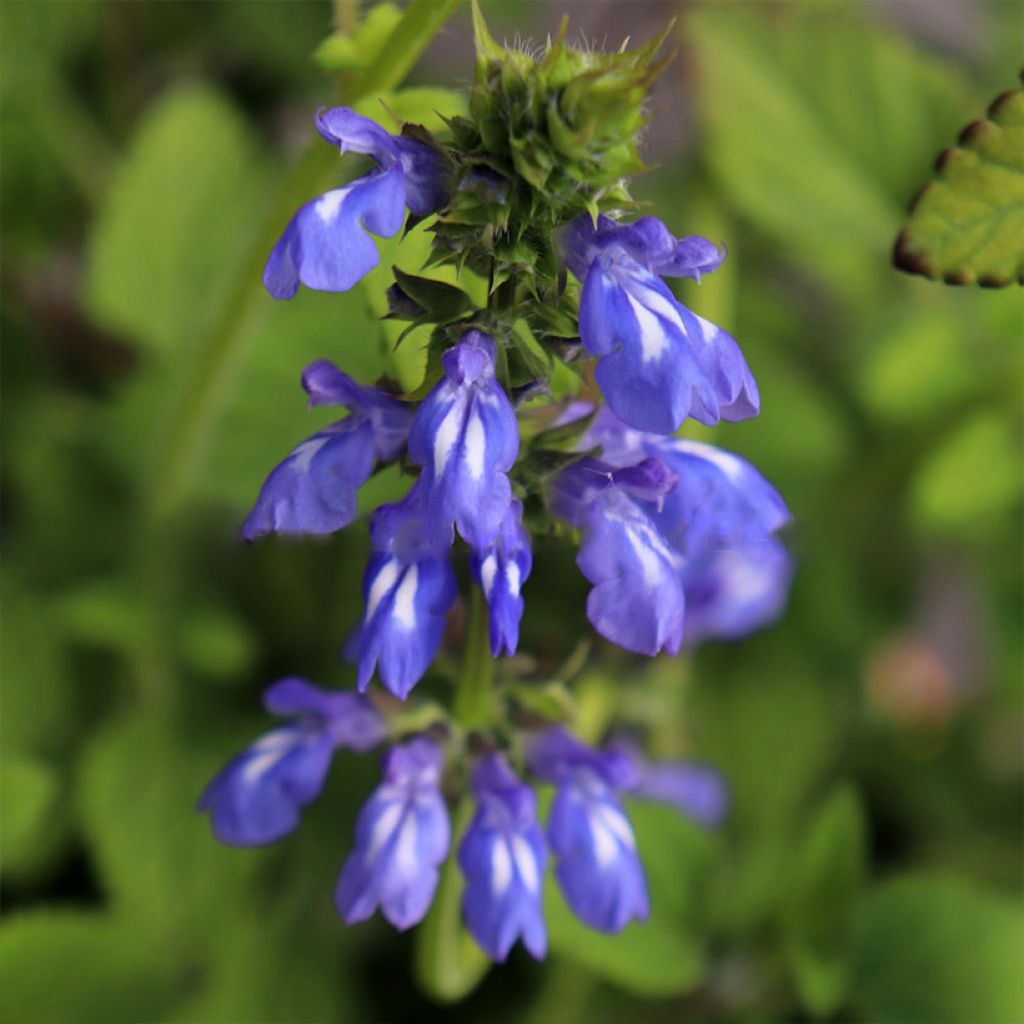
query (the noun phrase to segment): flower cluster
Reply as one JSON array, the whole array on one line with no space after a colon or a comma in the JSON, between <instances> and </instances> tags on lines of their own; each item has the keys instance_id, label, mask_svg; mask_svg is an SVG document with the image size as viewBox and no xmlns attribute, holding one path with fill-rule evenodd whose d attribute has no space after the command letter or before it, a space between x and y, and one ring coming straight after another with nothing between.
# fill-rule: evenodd
<instances>
[{"instance_id":1,"label":"flower cluster","mask_svg":"<svg viewBox=\"0 0 1024 1024\"><path fill-rule=\"evenodd\" d=\"M718 774L701 766L672 763L648 764L634 748L624 745L590 748L556 725L534 733L524 752L525 765L537 780L556 787L545 828L539 820L537 794L517 776L505 754L493 749L476 757L469 780L476 810L457 846L456 860L465 881L461 910L468 930L491 959L504 962L517 939L539 960L545 955L547 942L542 905L545 869L550 855L555 860L555 876L569 906L590 928L617 933L631 920L647 917L649 896L633 830L619 794L663 802L704 823L715 824L724 813L728 795ZM276 682L263 696L267 709L290 719L235 758L209 785L198 806L209 814L218 839L245 847L274 842L299 824L300 809L321 793L336 748L365 751L388 737L388 725L365 696L351 693L329 693L295 677ZM349 925L367 919L377 910L400 931L418 924L427 913L452 846L452 828L441 788L446 754L435 739L419 736L392 746L385 755L381 783L366 802L357 820L354 846L342 868L335 894L336 910Z\"/></svg>"},{"instance_id":2,"label":"flower cluster","mask_svg":"<svg viewBox=\"0 0 1024 1024\"><path fill-rule=\"evenodd\" d=\"M381 465L398 462L410 481L404 498L378 507L369 520L370 554L363 578L364 611L343 650L355 667L357 692L326 692L296 678L283 679L265 691L265 707L288 720L229 763L200 799L220 840L242 846L273 842L297 827L301 807L319 795L336 749L364 751L388 740L381 783L365 804L336 891L337 910L351 924L377 911L402 930L424 919L446 862L462 871L464 925L492 959L504 960L517 939L538 959L547 947L541 895L548 861L569 908L590 927L611 933L648 914L648 890L623 796L659 800L702 824L715 825L726 811L725 783L711 769L679 762L653 764L624 740L591 747L566 730L572 711L517 719L501 699L472 716L441 712L425 731L402 705L435 662L458 590L454 563L463 556L482 607L480 642L497 658L517 653L535 535L557 533L577 538L579 571L591 585L586 612L597 634L629 651L652 656L717 637L736 638L776 618L785 603L792 563L778 536L789 515L778 493L753 466L737 455L676 435L690 418L706 425L752 418L760 411L757 386L737 341L678 301L665 277L700 278L723 264L725 250L700 236L677 237L655 216L634 217L624 175L641 170L637 141L659 44L607 56L566 46L561 33L539 57L496 46L475 9L478 60L469 118L454 118L441 137L409 124L397 135L345 107L320 112L315 125L328 144L372 158L371 172L306 204L295 215L268 259L263 282L276 299L290 299L300 288L348 291L379 262L374 239L426 221L432 236L432 263L488 282L482 309L455 284L398 271L388 295L390 316L430 328L427 379L412 395L360 384L325 359L306 367L301 380L311 405L343 406L349 414L296 446L269 475L243 528L243 536L332 534L357 519L357 491ZM453 835L447 807L465 781L476 811L461 835ZM545 823L528 778L555 789ZM556 401L548 384L555 373L573 383ZM494 669L469 664L470 685ZM367 690L375 675L390 697Z\"/></svg>"}]
</instances>

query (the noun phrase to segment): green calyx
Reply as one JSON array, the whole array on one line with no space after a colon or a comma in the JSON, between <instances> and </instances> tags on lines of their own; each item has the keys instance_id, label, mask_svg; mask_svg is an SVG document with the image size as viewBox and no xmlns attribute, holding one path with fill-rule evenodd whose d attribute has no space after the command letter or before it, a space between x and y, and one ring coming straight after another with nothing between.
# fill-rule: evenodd
<instances>
[{"instance_id":1,"label":"green calyx","mask_svg":"<svg viewBox=\"0 0 1024 1024\"><path fill-rule=\"evenodd\" d=\"M472 4L477 57L470 109L485 152L511 164L516 174L553 204L588 210L624 178L645 169L637 148L637 137L647 123L644 105L648 90L668 61L654 59L672 26L648 45L637 50L605 54L565 45L566 22L537 56L520 49L499 46L491 36L476 2Z\"/></svg>"}]
</instances>

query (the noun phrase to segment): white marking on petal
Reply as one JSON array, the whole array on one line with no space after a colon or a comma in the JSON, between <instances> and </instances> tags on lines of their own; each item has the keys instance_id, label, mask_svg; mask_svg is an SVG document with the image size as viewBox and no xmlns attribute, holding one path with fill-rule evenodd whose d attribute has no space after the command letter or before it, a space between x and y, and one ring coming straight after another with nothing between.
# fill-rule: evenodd
<instances>
[{"instance_id":1,"label":"white marking on petal","mask_svg":"<svg viewBox=\"0 0 1024 1024\"><path fill-rule=\"evenodd\" d=\"M512 879L512 858L505 839L499 837L492 846L491 863L491 889L493 896L500 897L508 888Z\"/></svg>"},{"instance_id":2,"label":"white marking on petal","mask_svg":"<svg viewBox=\"0 0 1024 1024\"><path fill-rule=\"evenodd\" d=\"M400 829L396 842L394 857L394 863L397 873L403 877L411 877L416 875L422 866L417 852L418 828L416 814L410 809Z\"/></svg>"},{"instance_id":3,"label":"white marking on petal","mask_svg":"<svg viewBox=\"0 0 1024 1024\"><path fill-rule=\"evenodd\" d=\"M518 874L525 888L532 893L537 892L539 883L539 875L537 863L534 852L525 839L519 835L513 835L510 840L513 856Z\"/></svg>"},{"instance_id":4,"label":"white marking on petal","mask_svg":"<svg viewBox=\"0 0 1024 1024\"><path fill-rule=\"evenodd\" d=\"M599 803L595 811L596 816L600 818L603 824L614 834L621 844L629 849L635 849L635 838L630 823L620 809L608 803Z\"/></svg>"},{"instance_id":5,"label":"white marking on petal","mask_svg":"<svg viewBox=\"0 0 1024 1024\"><path fill-rule=\"evenodd\" d=\"M406 630L411 630L415 627L417 619L415 604L415 598L418 586L418 565L412 564L407 570L395 594L393 609L393 616L396 622Z\"/></svg>"},{"instance_id":6,"label":"white marking on petal","mask_svg":"<svg viewBox=\"0 0 1024 1024\"><path fill-rule=\"evenodd\" d=\"M336 219L344 200L351 190L351 186L329 191L315 202L314 210L318 218L325 224L332 224Z\"/></svg>"},{"instance_id":7,"label":"white marking on petal","mask_svg":"<svg viewBox=\"0 0 1024 1024\"><path fill-rule=\"evenodd\" d=\"M506 579L508 592L514 597L519 596L521 584L521 575L519 565L513 561L509 561L506 565Z\"/></svg>"},{"instance_id":8,"label":"white marking on petal","mask_svg":"<svg viewBox=\"0 0 1024 1024\"><path fill-rule=\"evenodd\" d=\"M264 736L249 749L253 756L247 760L241 772L242 781L247 785L256 785L264 775L297 745L300 739L292 729L281 729Z\"/></svg>"},{"instance_id":9,"label":"white marking on petal","mask_svg":"<svg viewBox=\"0 0 1024 1024\"><path fill-rule=\"evenodd\" d=\"M491 551L481 564L481 583L485 596L489 599L493 588L495 575L497 568L497 559L495 554Z\"/></svg>"},{"instance_id":10,"label":"white marking on petal","mask_svg":"<svg viewBox=\"0 0 1024 1024\"><path fill-rule=\"evenodd\" d=\"M668 349L670 344L666 329L661 320L650 310L635 299L632 295L627 292L627 297L637 322L640 338L642 361L646 363L658 361Z\"/></svg>"},{"instance_id":11,"label":"white marking on petal","mask_svg":"<svg viewBox=\"0 0 1024 1024\"><path fill-rule=\"evenodd\" d=\"M667 320L685 333L685 327L678 309L668 298L653 288L642 286L635 289L634 293L639 301L648 309L657 315Z\"/></svg>"},{"instance_id":12,"label":"white marking on petal","mask_svg":"<svg viewBox=\"0 0 1024 1024\"><path fill-rule=\"evenodd\" d=\"M593 813L589 820L589 823L593 841L595 857L600 868L604 868L614 863L619 858L619 846L613 834L597 814Z\"/></svg>"},{"instance_id":13,"label":"white marking on petal","mask_svg":"<svg viewBox=\"0 0 1024 1024\"><path fill-rule=\"evenodd\" d=\"M486 435L479 413L474 410L466 428L464 447L465 462L470 476L473 480L479 480L483 477L485 466L486 442Z\"/></svg>"},{"instance_id":14,"label":"white marking on petal","mask_svg":"<svg viewBox=\"0 0 1024 1024\"><path fill-rule=\"evenodd\" d=\"M380 814L372 828L365 858L367 863L373 861L384 846L389 840L405 809L404 803L397 801L388 805Z\"/></svg>"},{"instance_id":15,"label":"white marking on petal","mask_svg":"<svg viewBox=\"0 0 1024 1024\"><path fill-rule=\"evenodd\" d=\"M296 447L291 454L290 461L293 468L301 473L307 473L314 457L327 443L330 438L325 437L321 438L312 438L305 441Z\"/></svg>"},{"instance_id":16,"label":"white marking on petal","mask_svg":"<svg viewBox=\"0 0 1024 1024\"><path fill-rule=\"evenodd\" d=\"M641 531L634 527L627 525L625 529L626 535L639 561L644 581L648 586L656 586L662 577L664 568L650 542L649 531Z\"/></svg>"},{"instance_id":17,"label":"white marking on petal","mask_svg":"<svg viewBox=\"0 0 1024 1024\"><path fill-rule=\"evenodd\" d=\"M434 440L434 460L435 476L440 479L459 435L462 418L462 410L457 402L442 420Z\"/></svg>"},{"instance_id":18,"label":"white marking on petal","mask_svg":"<svg viewBox=\"0 0 1024 1024\"><path fill-rule=\"evenodd\" d=\"M381 567L371 586L367 601L365 621L370 622L380 603L393 586L400 572L400 567L397 559L390 559Z\"/></svg>"}]
</instances>

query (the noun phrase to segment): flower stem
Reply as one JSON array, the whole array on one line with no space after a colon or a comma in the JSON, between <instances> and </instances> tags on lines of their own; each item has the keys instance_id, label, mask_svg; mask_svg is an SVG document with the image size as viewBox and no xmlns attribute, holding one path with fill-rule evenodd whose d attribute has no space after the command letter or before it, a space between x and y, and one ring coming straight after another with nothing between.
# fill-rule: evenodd
<instances>
[{"instance_id":1,"label":"flower stem","mask_svg":"<svg viewBox=\"0 0 1024 1024\"><path fill-rule=\"evenodd\" d=\"M489 646L488 613L486 604L480 589L474 587L470 598L465 652L459 676L453 710L456 719L468 729L488 724L492 716L494 663Z\"/></svg>"}]
</instances>

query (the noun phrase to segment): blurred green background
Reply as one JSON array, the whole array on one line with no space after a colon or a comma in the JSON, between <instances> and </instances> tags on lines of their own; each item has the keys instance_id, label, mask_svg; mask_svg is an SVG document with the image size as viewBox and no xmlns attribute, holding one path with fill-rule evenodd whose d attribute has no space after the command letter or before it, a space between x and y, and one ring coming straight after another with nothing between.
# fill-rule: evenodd
<instances>
[{"instance_id":1,"label":"blurred green background","mask_svg":"<svg viewBox=\"0 0 1024 1024\"><path fill-rule=\"evenodd\" d=\"M360 525L325 542L238 544L236 531L268 468L330 416L307 412L297 377L305 362L327 356L365 380L387 370L415 383L421 350L407 344L396 358L380 322L385 271L345 296L308 294L277 307L260 289L261 260L295 207L351 170L312 138L312 111L362 90L364 110L379 115L378 96L414 121L457 110L473 69L467 9L448 20L396 94L418 46L390 55L334 42L329 73L311 55L333 28L359 18L358 5L320 2L2 2L0 13L4 562L3 569L0 1016L10 1022L522 1021L743 1021L1024 1022L1024 917L1022 913L1022 292L952 289L894 272L890 246L937 153L1015 79L1022 41L1019 6L1000 2L783 3L493 2L483 6L496 36L544 38L567 10L572 29L600 45L648 39L675 14L677 57L653 96L646 154L656 165L635 190L678 233L703 233L730 246L725 267L683 298L739 338L762 388L760 419L701 433L753 459L790 500L799 573L785 620L740 645L709 645L690 660L642 662L595 642L578 682L585 725L618 714L649 725L655 751L719 764L734 792L733 816L717 836L642 807L634 812L655 906L652 921L613 941L576 926L551 892L551 957L541 966L518 953L456 1007L433 1004L413 980L413 940L377 921L349 930L336 919L330 899L359 805L376 779L376 759L342 755L299 831L270 850L220 848L192 805L213 770L267 726L257 696L277 676L296 672L326 685L352 685L335 651L357 614L366 532ZM524 645L542 679L591 636L570 548L540 544L527 594ZM416 271L424 244L415 236L383 257ZM402 486L386 472L369 487L371 503ZM442 20L438 4L418 2L423 25ZM417 691L445 697L442 676Z\"/></svg>"}]
</instances>

